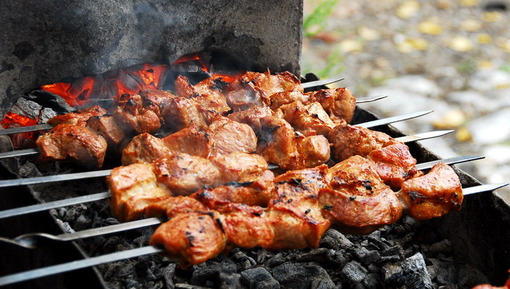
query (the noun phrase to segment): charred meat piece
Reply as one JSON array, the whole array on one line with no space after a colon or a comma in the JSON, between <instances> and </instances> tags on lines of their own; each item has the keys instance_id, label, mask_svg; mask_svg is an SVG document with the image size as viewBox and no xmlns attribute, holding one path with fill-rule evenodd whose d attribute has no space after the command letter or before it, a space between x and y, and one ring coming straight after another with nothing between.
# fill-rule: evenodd
<instances>
[{"instance_id":1,"label":"charred meat piece","mask_svg":"<svg viewBox=\"0 0 510 289\"><path fill-rule=\"evenodd\" d=\"M268 70L266 73L248 72L238 78L235 82L230 85L229 89L230 91L227 96L227 102L234 111L242 111L254 106L269 106L271 103L271 96L276 93L288 91L303 91L299 79L291 73L285 72L278 74L270 74Z\"/></svg>"},{"instance_id":2,"label":"charred meat piece","mask_svg":"<svg viewBox=\"0 0 510 289\"><path fill-rule=\"evenodd\" d=\"M174 152L168 148L163 140L152 135L148 133L143 133L134 137L128 145L124 149L122 153L122 164L127 165L136 163L145 162L149 163L153 161L158 158L172 154Z\"/></svg>"},{"instance_id":3,"label":"charred meat piece","mask_svg":"<svg viewBox=\"0 0 510 289\"><path fill-rule=\"evenodd\" d=\"M266 117L270 117L274 115L274 112L270 108L266 107L257 106L253 106L243 111L239 111L229 114L227 117L237 122L242 123L248 124L252 128L256 134L259 134L262 127L261 124L261 119Z\"/></svg>"},{"instance_id":4,"label":"charred meat piece","mask_svg":"<svg viewBox=\"0 0 510 289\"><path fill-rule=\"evenodd\" d=\"M79 125L84 126L90 117L99 116L104 116L107 112L106 110L97 105L95 105L88 108L71 113L67 113L62 115L58 115L50 119L47 123L53 126L57 126L58 124Z\"/></svg>"},{"instance_id":5,"label":"charred meat piece","mask_svg":"<svg viewBox=\"0 0 510 289\"><path fill-rule=\"evenodd\" d=\"M109 150L113 152L117 152L125 142L128 136L124 130L118 125L113 116L104 115L102 116L93 116L89 118L87 122L87 126L92 130L98 134L104 137L108 144Z\"/></svg>"},{"instance_id":6,"label":"charred meat piece","mask_svg":"<svg viewBox=\"0 0 510 289\"><path fill-rule=\"evenodd\" d=\"M158 183L154 170L153 165L145 163L140 163L127 166L114 168L107 180L111 194L111 209L114 216L121 221L130 221L141 217L144 213L145 208L150 204L172 195L171 191L166 187Z\"/></svg>"},{"instance_id":7,"label":"charred meat piece","mask_svg":"<svg viewBox=\"0 0 510 289\"><path fill-rule=\"evenodd\" d=\"M443 163L439 163L432 168L427 174L404 181L400 193L400 197L406 205L409 215L416 219L421 220L428 219L441 216L453 210L460 210L463 200L463 196L461 184L459 178L453 169L449 166Z\"/></svg>"},{"instance_id":8,"label":"charred meat piece","mask_svg":"<svg viewBox=\"0 0 510 289\"><path fill-rule=\"evenodd\" d=\"M411 154L408 147L404 144L397 141L387 142L387 146L371 151L367 157L367 158L373 161L376 169L379 175L384 182L397 191L401 187L402 182L422 173L416 169L416 159Z\"/></svg>"},{"instance_id":9,"label":"charred meat piece","mask_svg":"<svg viewBox=\"0 0 510 289\"><path fill-rule=\"evenodd\" d=\"M348 123L350 123L354 115L356 104L356 99L347 88L338 88L334 89L325 89L308 93L309 97L308 102L319 102L322 106L326 112L328 112L331 116L335 116L346 121Z\"/></svg>"},{"instance_id":10,"label":"charred meat piece","mask_svg":"<svg viewBox=\"0 0 510 289\"><path fill-rule=\"evenodd\" d=\"M224 185L213 188L202 189L191 195L194 199L195 198L210 208L219 208L234 203L244 204L250 206L267 206L269 200L273 198L274 175L271 171L267 170L259 175L252 175L252 178L244 178L243 181L235 182L231 182Z\"/></svg>"},{"instance_id":11,"label":"charred meat piece","mask_svg":"<svg viewBox=\"0 0 510 289\"><path fill-rule=\"evenodd\" d=\"M166 217L171 218L176 215L181 213L185 213L198 211L203 212L207 212L209 209L200 202L194 198L187 196L170 196L163 199L150 204L145 209L145 215L148 217Z\"/></svg>"},{"instance_id":12,"label":"charred meat piece","mask_svg":"<svg viewBox=\"0 0 510 289\"><path fill-rule=\"evenodd\" d=\"M206 129L210 122L210 118L218 114L217 113L198 104L195 98L204 97L202 96L198 96L194 98L188 98L180 97L172 99L168 105L163 108L162 112L166 125L166 127L172 131L177 131L190 126L194 126L200 129Z\"/></svg>"},{"instance_id":13,"label":"charred meat piece","mask_svg":"<svg viewBox=\"0 0 510 289\"><path fill-rule=\"evenodd\" d=\"M84 166L91 168L97 168L102 167L107 149L107 142L103 137L95 133L85 126L76 125L60 124L48 132L42 135L37 139L36 144L39 149L39 160L44 163L50 161L63 161L67 160L76 162Z\"/></svg>"},{"instance_id":14,"label":"charred meat piece","mask_svg":"<svg viewBox=\"0 0 510 289\"><path fill-rule=\"evenodd\" d=\"M188 78L184 76L178 76L174 84L174 88L178 96L186 98L190 98L196 100L201 106L206 107L219 114L223 114L231 109L227 104L225 94L226 94L225 90L228 85L228 83L219 78L212 77L205 79L194 85L190 83Z\"/></svg>"},{"instance_id":15,"label":"charred meat piece","mask_svg":"<svg viewBox=\"0 0 510 289\"><path fill-rule=\"evenodd\" d=\"M188 195L206 186L219 186L222 182L222 178L221 173L214 163L207 159L182 153L178 154L175 154L157 159L153 162L158 182L167 186L174 194L181 195Z\"/></svg>"},{"instance_id":16,"label":"charred meat piece","mask_svg":"<svg viewBox=\"0 0 510 289\"><path fill-rule=\"evenodd\" d=\"M157 131L161 126L160 116L156 113L159 113L159 108L152 104L144 106L144 99L138 94L131 95L127 94L123 94L115 99L117 106L114 110L113 113L115 120L125 131L130 132L142 133L147 132L149 133Z\"/></svg>"},{"instance_id":17,"label":"charred meat piece","mask_svg":"<svg viewBox=\"0 0 510 289\"><path fill-rule=\"evenodd\" d=\"M163 247L165 250L165 255L171 258L179 261L181 266L185 267L202 263L218 255L224 250L227 240L225 233L221 230L212 213L196 212L189 212L175 215L168 221L159 226L151 237L150 244Z\"/></svg>"},{"instance_id":18,"label":"charred meat piece","mask_svg":"<svg viewBox=\"0 0 510 289\"><path fill-rule=\"evenodd\" d=\"M162 139L165 145L170 151L175 152L180 152L202 157L206 158L210 155L209 140L209 136L207 131L197 129L195 126L191 126L178 131L167 136Z\"/></svg>"},{"instance_id":19,"label":"charred meat piece","mask_svg":"<svg viewBox=\"0 0 510 289\"><path fill-rule=\"evenodd\" d=\"M336 125L318 102L313 102L305 105L302 103L297 101L281 106L279 109L282 115L281 117L291 124L294 128L296 130L306 136L313 135L322 135L327 136L329 133Z\"/></svg>"},{"instance_id":20,"label":"charred meat piece","mask_svg":"<svg viewBox=\"0 0 510 289\"><path fill-rule=\"evenodd\" d=\"M209 156L215 156L227 154L235 152L240 152L251 153L255 152L257 145L257 137L254 131L249 125L233 121L225 117L217 117L207 129L209 144Z\"/></svg>"},{"instance_id":21,"label":"charred meat piece","mask_svg":"<svg viewBox=\"0 0 510 289\"><path fill-rule=\"evenodd\" d=\"M159 116L161 121L163 121L161 110L161 108L166 106L170 101L172 99L178 97L169 91L163 90L157 90L143 90L138 93L142 99L143 106L153 111L157 115Z\"/></svg>"},{"instance_id":22,"label":"charred meat piece","mask_svg":"<svg viewBox=\"0 0 510 289\"><path fill-rule=\"evenodd\" d=\"M264 248L268 248L272 246L274 235L273 228L264 208L260 207L231 203L230 205L224 206L219 210L220 214L217 220L219 223L228 240L228 247L253 248L259 246Z\"/></svg>"},{"instance_id":23,"label":"charred meat piece","mask_svg":"<svg viewBox=\"0 0 510 289\"><path fill-rule=\"evenodd\" d=\"M319 195L319 201L324 213L331 221L334 224L367 232L377 228L382 225L390 224L398 220L402 215L402 205L396 194L385 184L379 176L373 162L360 156L354 156L337 164L330 168L327 178L330 187L321 189Z\"/></svg>"},{"instance_id":24,"label":"charred meat piece","mask_svg":"<svg viewBox=\"0 0 510 289\"><path fill-rule=\"evenodd\" d=\"M337 161L341 161L355 155L359 155L365 157L374 150L384 147L386 143L392 140L390 136L384 133L356 126L346 125L338 125L329 133L328 138L333 145L332 154L332 158Z\"/></svg>"},{"instance_id":25,"label":"charred meat piece","mask_svg":"<svg viewBox=\"0 0 510 289\"><path fill-rule=\"evenodd\" d=\"M327 167L324 165L316 168L291 171L285 173L279 176L275 179L275 197L269 202L267 215L274 230L274 240L269 249L317 247L323 234L329 227L330 221L323 217L318 201L318 191L326 185L325 180L325 175Z\"/></svg>"}]
</instances>

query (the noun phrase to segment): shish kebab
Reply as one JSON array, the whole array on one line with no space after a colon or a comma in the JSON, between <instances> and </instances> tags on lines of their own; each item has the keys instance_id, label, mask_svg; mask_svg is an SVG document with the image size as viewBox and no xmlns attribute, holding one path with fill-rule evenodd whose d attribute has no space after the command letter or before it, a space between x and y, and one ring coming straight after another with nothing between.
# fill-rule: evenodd
<instances>
[{"instance_id":1,"label":"shish kebab","mask_svg":"<svg viewBox=\"0 0 510 289\"><path fill-rule=\"evenodd\" d=\"M0 135L5 135L23 133L28 132L48 130L54 127L50 124L46 123L45 124L41 124L30 126L17 127L2 129L0 129ZM304 89L316 87L322 86L338 82L345 79L342 77L335 77L337 78L332 78L320 80L313 81L302 83L303 90ZM385 96L379 96L375 97L371 97L364 99L357 99L357 103L371 102L387 97Z\"/></svg>"},{"instance_id":2,"label":"shish kebab","mask_svg":"<svg viewBox=\"0 0 510 289\"><path fill-rule=\"evenodd\" d=\"M160 253L165 251L161 248L153 246L140 247L142 248L128 250L71 262L32 270L20 273L16 273L11 275L0 277L0 286L2 286L33 279L74 270L91 266L133 258L149 254ZM132 228L137 227L155 225L161 223L163 219L157 218L148 218L148 219L122 224L114 226L113 232L121 231L127 226ZM70 234L65 234L56 237L60 239L71 240L75 238L82 238L96 236L104 233L102 228L89 230ZM482 185L463 189L465 195L478 192L495 190L499 186ZM29 243L34 240L27 240ZM500 185L500 187L505 185Z\"/></svg>"},{"instance_id":3,"label":"shish kebab","mask_svg":"<svg viewBox=\"0 0 510 289\"><path fill-rule=\"evenodd\" d=\"M14 238L8 238L0 237L0 241L9 243L27 248L33 249L37 247L37 238L45 238L60 241L69 241L101 235L114 233L159 224L163 222L164 218L146 218L139 220L131 221L109 226L84 230L72 233L64 233L57 236L45 233L32 233L24 234ZM110 192L105 192L92 195L50 202L46 203L23 207L11 210L0 211L0 219L26 214L54 209L63 207L106 199L111 197ZM443 163L448 165L452 165L476 160L482 157L457 157L421 163L416 166L418 170L426 170L431 168L439 163ZM505 186L509 184L494 184L490 185L486 184L467 188L463 188L463 195L465 196L488 191L492 191Z\"/></svg>"},{"instance_id":4,"label":"shish kebab","mask_svg":"<svg viewBox=\"0 0 510 289\"><path fill-rule=\"evenodd\" d=\"M209 78L195 85L191 85L186 77L181 77L176 81L178 85L176 95L161 91L147 95L143 93L134 97L127 95L115 97L116 106L107 112L98 106L93 106L74 113L57 116L49 120L47 125L56 130L51 133L62 134L84 135L81 140L64 135L65 141L75 143L74 147L82 145L88 149L77 161L89 166L101 165L107 145L112 152L133 134L144 132L153 132L161 128L165 128L165 120L175 120L182 124L183 115L173 114L172 110L179 111L186 110L190 113L194 113L194 117L187 120L204 123L205 114L224 114L230 109L227 94L230 86L240 86L222 81L221 76ZM238 77L234 82L244 81L243 88L249 87L251 94L264 94L266 90L270 93L288 90L297 95L302 94L301 98L305 97L304 88L323 85L341 80L340 78L322 81L316 81L301 84L297 78L289 73L275 75L249 72ZM38 144L41 149L27 149L4 153L0 154L0 158L38 154L46 148L50 151L46 158L53 159L66 158L53 152L54 148L42 142ZM18 133L23 131L40 130L39 126L0 130L0 134ZM56 128L60 124L66 124L79 125L73 127L61 126L60 131ZM74 155L80 153L71 150L67 157L72 159ZM359 102L378 100L385 97L374 97ZM51 142L55 143L55 136L49 137ZM165 129L172 129L173 125L169 124ZM85 156L90 159L88 164ZM168 104L169 108L164 109Z\"/></svg>"}]
</instances>

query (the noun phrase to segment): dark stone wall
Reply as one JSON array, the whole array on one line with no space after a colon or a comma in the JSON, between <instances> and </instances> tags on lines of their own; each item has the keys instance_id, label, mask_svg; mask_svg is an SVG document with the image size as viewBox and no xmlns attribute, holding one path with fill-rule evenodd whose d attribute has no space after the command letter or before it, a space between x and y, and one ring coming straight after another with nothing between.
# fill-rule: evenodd
<instances>
[{"instance_id":1,"label":"dark stone wall","mask_svg":"<svg viewBox=\"0 0 510 289\"><path fill-rule=\"evenodd\" d=\"M22 1L8 0L2 2L0 13L0 86L0 115L4 114L20 95L41 85L55 82L67 77L80 77L148 62L168 64L183 55L206 50L219 50L236 56L254 70L291 71L299 75L299 61L301 50L302 1L290 0L275 1L229 0L143 0L70 0L65 2L46 0L34 0Z\"/></svg>"}]
</instances>

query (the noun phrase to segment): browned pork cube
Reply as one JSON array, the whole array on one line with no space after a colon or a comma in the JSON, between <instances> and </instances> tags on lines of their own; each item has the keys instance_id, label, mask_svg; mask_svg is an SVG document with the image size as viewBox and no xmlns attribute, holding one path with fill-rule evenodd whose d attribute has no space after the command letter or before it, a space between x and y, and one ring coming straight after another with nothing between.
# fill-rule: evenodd
<instances>
[{"instance_id":1,"label":"browned pork cube","mask_svg":"<svg viewBox=\"0 0 510 289\"><path fill-rule=\"evenodd\" d=\"M56 116L47 121L51 126L56 126L59 124L80 125L84 126L89 118L95 116L101 116L105 115L108 111L97 105L95 105L88 108L74 112Z\"/></svg>"},{"instance_id":2,"label":"browned pork cube","mask_svg":"<svg viewBox=\"0 0 510 289\"><path fill-rule=\"evenodd\" d=\"M329 227L330 221L323 217L318 201L318 191L327 184L324 181L327 166L323 165L315 168L290 171L278 176L275 180L275 197L269 202L267 214L275 233L274 242L268 247L272 249L317 247L323 234Z\"/></svg>"},{"instance_id":3,"label":"browned pork cube","mask_svg":"<svg viewBox=\"0 0 510 289\"><path fill-rule=\"evenodd\" d=\"M219 114L223 114L231 109L227 104L225 94L226 94L225 90L228 85L228 83L217 77L212 77L205 79L194 85L190 83L188 78L184 76L178 76L174 84L174 89L178 96L192 99L203 108L206 108Z\"/></svg>"},{"instance_id":4,"label":"browned pork cube","mask_svg":"<svg viewBox=\"0 0 510 289\"><path fill-rule=\"evenodd\" d=\"M266 248L270 247L273 242L274 232L269 219L266 215L265 210L261 207L249 206L242 204L230 204L219 209L220 214L218 221L228 240L227 247L253 248L258 246Z\"/></svg>"},{"instance_id":5,"label":"browned pork cube","mask_svg":"<svg viewBox=\"0 0 510 289\"><path fill-rule=\"evenodd\" d=\"M341 161L355 155L359 155L365 157L372 151L383 147L388 142L392 140L390 136L384 133L356 126L346 125L337 125L329 134L328 139L333 145L333 151L332 156L337 161Z\"/></svg>"},{"instance_id":6,"label":"browned pork cube","mask_svg":"<svg viewBox=\"0 0 510 289\"><path fill-rule=\"evenodd\" d=\"M69 160L90 168L100 168L103 164L107 148L107 142L103 137L95 133L85 126L60 124L48 132L42 135L37 139L36 144L39 150L39 158L41 162L56 161L62 161Z\"/></svg>"},{"instance_id":7,"label":"browned pork cube","mask_svg":"<svg viewBox=\"0 0 510 289\"><path fill-rule=\"evenodd\" d=\"M216 156L238 152L251 153L255 152L257 145L257 138L253 130L249 125L237 122L225 117L219 117L212 122L207 130L209 143L209 156Z\"/></svg>"},{"instance_id":8,"label":"browned pork cube","mask_svg":"<svg viewBox=\"0 0 510 289\"><path fill-rule=\"evenodd\" d=\"M197 200L191 197L185 196L170 196L160 200L152 203L145 208L145 215L148 217L166 217L171 218L176 215L181 213L196 212L207 212L209 209Z\"/></svg>"},{"instance_id":9,"label":"browned pork cube","mask_svg":"<svg viewBox=\"0 0 510 289\"><path fill-rule=\"evenodd\" d=\"M178 214L158 227L152 236L150 242L151 245L159 246L165 249L164 254L170 258L177 260L182 267L199 264L217 256L224 250L227 239L225 235L213 217L209 213L192 212L186 213Z\"/></svg>"},{"instance_id":10,"label":"browned pork cube","mask_svg":"<svg viewBox=\"0 0 510 289\"><path fill-rule=\"evenodd\" d=\"M259 144L258 142L257 152L265 158L270 163L276 164L284 169L290 169L294 168L299 156L296 139L296 133L290 124L281 118L271 116L260 119L261 129L258 135Z\"/></svg>"},{"instance_id":11,"label":"browned pork cube","mask_svg":"<svg viewBox=\"0 0 510 289\"><path fill-rule=\"evenodd\" d=\"M461 184L459 178L453 169L444 163L439 163L432 168L429 173L422 176L403 181L400 193L401 198L407 206L408 213L416 219L421 220L439 217L453 210L460 210L463 200L463 196Z\"/></svg>"},{"instance_id":12,"label":"browned pork cube","mask_svg":"<svg viewBox=\"0 0 510 289\"><path fill-rule=\"evenodd\" d=\"M299 154L298 159L296 163L291 169L297 169L314 167L326 163L330 158L331 153L330 148L330 144L327 139L327 138L322 135L313 135L301 138L297 138L297 149Z\"/></svg>"},{"instance_id":13,"label":"browned pork cube","mask_svg":"<svg viewBox=\"0 0 510 289\"><path fill-rule=\"evenodd\" d=\"M126 141L127 135L125 131L118 125L113 116L108 116L104 115L102 116L94 116L89 118L87 122L87 126L95 132L105 138L111 151L116 151Z\"/></svg>"},{"instance_id":14,"label":"browned pork cube","mask_svg":"<svg viewBox=\"0 0 510 289\"><path fill-rule=\"evenodd\" d=\"M393 223L399 219L402 215L402 205L396 194L382 181L371 161L359 156L354 156L337 164L330 169L328 176L328 180L330 188L321 189L319 193L319 202L323 210L324 215L328 217L332 223L362 230L358 232L367 233L383 225Z\"/></svg>"},{"instance_id":15,"label":"browned pork cube","mask_svg":"<svg viewBox=\"0 0 510 289\"><path fill-rule=\"evenodd\" d=\"M236 152L234 153L222 155L210 158L210 159L222 173L222 183L235 182L241 182L248 179L252 176L258 177L268 169L268 165L264 158L259 155L240 152Z\"/></svg>"},{"instance_id":16,"label":"browned pork cube","mask_svg":"<svg viewBox=\"0 0 510 289\"><path fill-rule=\"evenodd\" d=\"M348 123L350 123L354 115L356 104L356 99L347 88L336 88L332 89L325 89L308 93L309 95L309 102L319 102L322 106L326 112L328 112L331 116L335 116L346 121Z\"/></svg>"},{"instance_id":17,"label":"browned pork cube","mask_svg":"<svg viewBox=\"0 0 510 289\"><path fill-rule=\"evenodd\" d=\"M396 141L392 141L391 144L379 149L373 151L366 157L374 162L374 166L382 180L391 187L396 190L400 189L402 182L413 177L421 172L416 169L416 159L411 154L407 145Z\"/></svg>"},{"instance_id":18,"label":"browned pork cube","mask_svg":"<svg viewBox=\"0 0 510 289\"><path fill-rule=\"evenodd\" d=\"M145 208L152 203L160 200L172 195L171 191L166 187L158 183L153 166L147 163L140 163L127 166L118 167L113 169L110 175L107 179L109 189L112 195L111 200L111 209L114 216L120 221L130 221L141 217L144 213Z\"/></svg>"},{"instance_id":19,"label":"browned pork cube","mask_svg":"<svg viewBox=\"0 0 510 289\"><path fill-rule=\"evenodd\" d=\"M143 133L134 137L130 142L124 149L122 153L122 164L127 165L135 163L145 162L149 163L161 157L166 156L172 153L172 152L165 144L163 140L152 135L148 133Z\"/></svg>"},{"instance_id":20,"label":"browned pork cube","mask_svg":"<svg viewBox=\"0 0 510 289\"><path fill-rule=\"evenodd\" d=\"M153 162L158 182L159 182L167 186L174 194L183 195L188 195L206 186L210 186L212 187L220 185L222 181L222 176L220 170L210 160L203 158L182 153L179 153L157 159Z\"/></svg>"},{"instance_id":21,"label":"browned pork cube","mask_svg":"<svg viewBox=\"0 0 510 289\"><path fill-rule=\"evenodd\" d=\"M244 178L242 182L233 182L217 187L200 190L191 195L208 207L217 209L232 203L239 203L251 206L267 206L269 200L273 198L274 174L268 170L259 175L252 175L252 178Z\"/></svg>"},{"instance_id":22,"label":"browned pork cube","mask_svg":"<svg viewBox=\"0 0 510 289\"><path fill-rule=\"evenodd\" d=\"M173 131L177 131L187 127L194 126L199 129L204 130L207 128L209 121L210 114L214 113L203 108L195 101L192 98L178 97L171 100L167 106L163 108L162 113L167 127Z\"/></svg>"},{"instance_id":23,"label":"browned pork cube","mask_svg":"<svg viewBox=\"0 0 510 289\"><path fill-rule=\"evenodd\" d=\"M327 136L331 130L335 127L335 124L326 112L318 102L313 102L305 105L302 103L296 101L278 108L281 111L282 117L294 127L294 129L306 136L313 135L322 135Z\"/></svg>"},{"instance_id":24,"label":"browned pork cube","mask_svg":"<svg viewBox=\"0 0 510 289\"><path fill-rule=\"evenodd\" d=\"M235 112L228 115L227 117L237 122L242 123L248 124L252 128L256 134L259 134L261 127L261 119L267 117L273 116L274 112L270 108L263 106L264 107L258 106L252 106L245 110Z\"/></svg>"},{"instance_id":25,"label":"browned pork cube","mask_svg":"<svg viewBox=\"0 0 510 289\"><path fill-rule=\"evenodd\" d=\"M155 105L144 106L143 98L138 94L131 95L125 94L117 97L116 101L118 106L114 109L113 114L117 123L127 132L131 132L142 133L146 132L151 133L157 131L161 126L161 122L160 117L157 113L160 109L154 109Z\"/></svg>"},{"instance_id":26,"label":"browned pork cube","mask_svg":"<svg viewBox=\"0 0 510 289\"><path fill-rule=\"evenodd\" d=\"M205 158L209 156L210 152L208 134L206 131L198 129L194 127L187 127L163 138L162 140L167 148L171 151L177 153L177 152L190 154L191 155L203 157Z\"/></svg>"}]
</instances>

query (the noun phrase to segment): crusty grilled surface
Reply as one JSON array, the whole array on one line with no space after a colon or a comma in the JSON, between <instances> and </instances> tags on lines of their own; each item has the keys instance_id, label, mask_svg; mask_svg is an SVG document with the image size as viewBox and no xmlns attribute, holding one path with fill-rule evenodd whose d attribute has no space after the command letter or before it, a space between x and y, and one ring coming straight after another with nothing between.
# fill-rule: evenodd
<instances>
[{"instance_id":1,"label":"crusty grilled surface","mask_svg":"<svg viewBox=\"0 0 510 289\"><path fill-rule=\"evenodd\" d=\"M421 220L428 219L441 216L453 210L460 210L463 199L462 189L460 181L454 170L449 166L443 163L439 163L432 168L428 174L406 180L402 184L400 195L407 208L409 214L416 219Z\"/></svg>"},{"instance_id":2,"label":"crusty grilled surface","mask_svg":"<svg viewBox=\"0 0 510 289\"><path fill-rule=\"evenodd\" d=\"M305 93L298 79L290 73L277 74L248 72L229 82L213 76L193 86L186 77L177 77L174 93L154 90L143 91L134 95L123 95L116 98L116 105L109 112L93 107L85 111L56 118L51 122L58 126L39 139L42 155L46 160L73 158L92 167L100 167L108 144L111 152L122 150L122 166L114 169L107 180L112 196L112 213L121 221L133 220L147 215L170 218L157 229L151 240L151 244L164 247L167 255L179 261L183 267L198 264L234 247L250 248L259 246L268 249L317 247L324 232L332 225L362 234L398 220L405 211L418 220L441 216L451 210L459 209L462 202L460 182L454 171L446 165L437 165L427 175L416 170L416 163L407 146L383 133L349 125L355 111L355 99L347 88L338 88ZM268 170L268 162L280 167L276 172Z\"/></svg>"}]
</instances>

